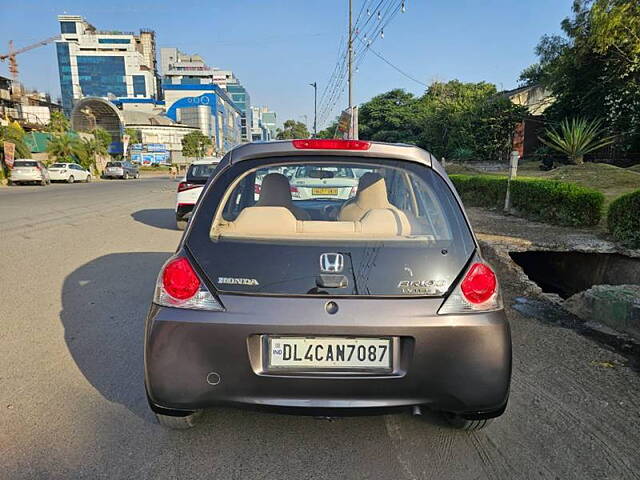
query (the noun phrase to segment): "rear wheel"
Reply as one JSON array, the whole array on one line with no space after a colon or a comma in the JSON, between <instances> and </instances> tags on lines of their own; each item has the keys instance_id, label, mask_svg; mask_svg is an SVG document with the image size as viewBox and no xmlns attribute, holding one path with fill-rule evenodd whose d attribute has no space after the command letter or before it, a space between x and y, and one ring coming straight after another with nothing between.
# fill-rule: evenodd
<instances>
[{"instance_id":1,"label":"rear wheel","mask_svg":"<svg viewBox=\"0 0 640 480\"><path fill-rule=\"evenodd\" d=\"M160 425L166 428L177 430L184 430L192 428L197 425L199 418L203 412L201 410L182 416L174 416L155 413L156 419Z\"/></svg>"},{"instance_id":2,"label":"rear wheel","mask_svg":"<svg viewBox=\"0 0 640 480\"><path fill-rule=\"evenodd\" d=\"M72 182L73 184L75 180L73 175L71 175L70 177L69 175L67 182L71 184Z\"/></svg>"},{"instance_id":3,"label":"rear wheel","mask_svg":"<svg viewBox=\"0 0 640 480\"><path fill-rule=\"evenodd\" d=\"M140 174L141 173L137 172L134 177L135 179L139 179L140 178Z\"/></svg>"},{"instance_id":4,"label":"rear wheel","mask_svg":"<svg viewBox=\"0 0 640 480\"><path fill-rule=\"evenodd\" d=\"M463 417L459 415L448 413L443 414L449 425L456 429L466 431L475 431L480 430L486 427L492 423L494 419L492 418L471 420Z\"/></svg>"}]
</instances>

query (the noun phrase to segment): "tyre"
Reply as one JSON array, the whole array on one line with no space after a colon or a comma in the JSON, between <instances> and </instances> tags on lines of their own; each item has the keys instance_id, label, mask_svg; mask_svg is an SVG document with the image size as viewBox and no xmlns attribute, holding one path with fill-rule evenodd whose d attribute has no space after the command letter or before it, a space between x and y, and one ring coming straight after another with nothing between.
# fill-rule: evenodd
<instances>
[{"instance_id":1,"label":"tyre","mask_svg":"<svg viewBox=\"0 0 640 480\"><path fill-rule=\"evenodd\" d=\"M70 184L74 183L75 180L72 174L70 177L69 175L67 182Z\"/></svg>"},{"instance_id":2,"label":"tyre","mask_svg":"<svg viewBox=\"0 0 640 480\"><path fill-rule=\"evenodd\" d=\"M88 175L85 180L85 183L87 183L91 182L91 175Z\"/></svg>"},{"instance_id":3,"label":"tyre","mask_svg":"<svg viewBox=\"0 0 640 480\"><path fill-rule=\"evenodd\" d=\"M160 425L166 428L177 430L184 430L192 428L197 425L199 419L203 411L197 411L184 416L171 416L158 413L154 413L157 420Z\"/></svg>"},{"instance_id":4,"label":"tyre","mask_svg":"<svg viewBox=\"0 0 640 480\"><path fill-rule=\"evenodd\" d=\"M184 220L176 220L176 225L178 230L184 231L186 229L188 222Z\"/></svg>"},{"instance_id":5,"label":"tyre","mask_svg":"<svg viewBox=\"0 0 640 480\"><path fill-rule=\"evenodd\" d=\"M475 431L483 429L492 423L494 419L492 418L483 419L475 420L466 419L458 415L454 414L447 413L443 415L449 424L449 425L456 429L466 431Z\"/></svg>"},{"instance_id":6,"label":"tyre","mask_svg":"<svg viewBox=\"0 0 640 480\"><path fill-rule=\"evenodd\" d=\"M47 184L47 182L45 178L44 178L40 181L40 185L42 186L46 186Z\"/></svg>"},{"instance_id":7,"label":"tyre","mask_svg":"<svg viewBox=\"0 0 640 480\"><path fill-rule=\"evenodd\" d=\"M140 174L141 173L137 172L134 177L135 179L139 179L140 178Z\"/></svg>"}]
</instances>

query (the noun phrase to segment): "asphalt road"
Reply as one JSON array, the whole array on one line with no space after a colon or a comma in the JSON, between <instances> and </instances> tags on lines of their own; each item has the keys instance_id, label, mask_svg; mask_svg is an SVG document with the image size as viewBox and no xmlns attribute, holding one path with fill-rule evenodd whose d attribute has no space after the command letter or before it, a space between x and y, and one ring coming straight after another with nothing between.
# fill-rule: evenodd
<instances>
[{"instance_id":1,"label":"asphalt road","mask_svg":"<svg viewBox=\"0 0 640 480\"><path fill-rule=\"evenodd\" d=\"M166 431L156 424L146 405L142 372L143 322L158 270L177 245L181 233L173 229L172 212L175 183L163 178L83 184L0 188L0 479L103 478L337 479L476 479L481 478L502 479L629 479L640 478L640 378L620 356L573 331L523 317L509 307L514 346L514 365L511 400L505 415L484 431L469 434L450 430L433 414L415 418L407 414L345 418L332 421L223 408L207 412L198 428L183 432ZM515 294L506 273L501 271L506 289L505 302L510 305Z\"/></svg>"}]
</instances>

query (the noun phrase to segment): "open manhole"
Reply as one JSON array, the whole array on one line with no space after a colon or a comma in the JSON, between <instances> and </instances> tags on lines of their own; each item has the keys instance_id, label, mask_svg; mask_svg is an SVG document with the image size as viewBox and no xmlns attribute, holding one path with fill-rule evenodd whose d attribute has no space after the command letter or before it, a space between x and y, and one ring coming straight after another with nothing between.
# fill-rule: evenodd
<instances>
[{"instance_id":1,"label":"open manhole","mask_svg":"<svg viewBox=\"0 0 640 480\"><path fill-rule=\"evenodd\" d=\"M527 276L539 286L546 293L554 293L565 299L577 293L588 289L595 285L613 285L640 284L640 259L617 254L572 252L548 251L528 251L524 252L510 252L510 256L523 270Z\"/></svg>"}]
</instances>

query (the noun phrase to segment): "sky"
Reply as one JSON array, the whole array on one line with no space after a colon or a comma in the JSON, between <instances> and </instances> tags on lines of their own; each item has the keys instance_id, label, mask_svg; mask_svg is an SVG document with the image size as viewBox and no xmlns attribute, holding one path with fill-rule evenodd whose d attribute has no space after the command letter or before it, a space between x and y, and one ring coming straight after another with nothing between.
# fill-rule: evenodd
<instances>
[{"instance_id":1,"label":"sky","mask_svg":"<svg viewBox=\"0 0 640 480\"><path fill-rule=\"evenodd\" d=\"M4 53L11 38L19 48L60 33L56 15L64 13L81 15L100 30L137 31L141 28L150 28L156 31L157 47L175 47L187 53L197 53L204 57L208 65L233 70L250 93L252 105L265 105L277 112L279 123L290 118L313 125L313 89L308 83L317 82L320 99L338 59L339 48L347 33L347 0L106 0L0 0L0 52ZM379 36L371 48L422 84L456 79L468 82L488 81L503 89L516 88L520 72L536 60L534 49L541 35L559 33L561 20L570 14L571 0L405 0L405 13L398 13L384 29L384 39ZM393 88L402 88L417 95L423 94L424 86L406 77L369 52L362 59L354 78L354 102L358 104ZM21 81L28 87L40 89L58 97L60 92L55 46L49 45L18 55ZM331 112L324 115L318 129L325 127L347 104L346 90ZM364 4L363 19L368 6L374 12L379 0L353 0L354 18ZM0 75L8 76L7 62L0 64Z\"/></svg>"}]
</instances>

